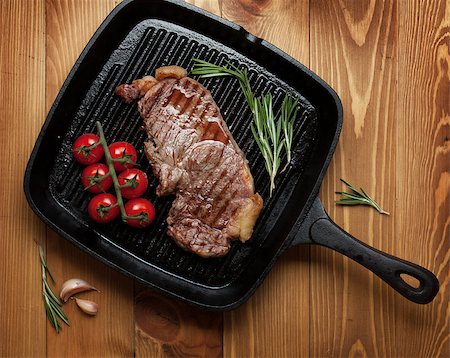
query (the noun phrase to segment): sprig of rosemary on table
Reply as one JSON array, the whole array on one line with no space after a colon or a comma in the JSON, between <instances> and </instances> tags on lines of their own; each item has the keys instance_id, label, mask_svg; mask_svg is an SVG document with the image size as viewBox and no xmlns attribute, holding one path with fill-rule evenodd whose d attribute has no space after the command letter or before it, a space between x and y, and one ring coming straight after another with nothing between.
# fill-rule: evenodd
<instances>
[{"instance_id":1,"label":"sprig of rosemary on table","mask_svg":"<svg viewBox=\"0 0 450 358\"><path fill-rule=\"evenodd\" d=\"M273 98L270 93L257 98L253 94L246 69L240 69L228 61L229 67L216 65L199 59L194 58L194 67L191 74L198 75L202 78L232 76L238 79L241 88L253 115L253 121L251 125L252 134L265 160L265 166L270 178L270 197L275 187L275 179L280 169L283 148L286 154L287 161L283 171L287 168L291 160L292 155L291 151L293 136L293 127L297 112L298 101L286 94L283 100L280 117L275 119L273 107Z\"/></svg>"},{"instance_id":2,"label":"sprig of rosemary on table","mask_svg":"<svg viewBox=\"0 0 450 358\"><path fill-rule=\"evenodd\" d=\"M56 283L47 265L42 247L38 245L41 264L42 272L42 292L45 310L48 318L51 324L55 329L58 334L61 329L61 324L59 321L59 319L63 321L66 325L70 326L68 318L62 310L62 302L58 298L53 292L48 283L47 276L47 272L50 277L53 283Z\"/></svg>"},{"instance_id":3,"label":"sprig of rosemary on table","mask_svg":"<svg viewBox=\"0 0 450 358\"><path fill-rule=\"evenodd\" d=\"M335 193L344 196L341 199L336 201L336 204L341 205L347 205L351 206L356 205L366 205L371 206L377 210L381 214L390 215L388 212L384 211L378 203L365 192L361 187L359 192L355 187L343 179L339 179L350 189L350 192L337 192Z\"/></svg>"}]
</instances>

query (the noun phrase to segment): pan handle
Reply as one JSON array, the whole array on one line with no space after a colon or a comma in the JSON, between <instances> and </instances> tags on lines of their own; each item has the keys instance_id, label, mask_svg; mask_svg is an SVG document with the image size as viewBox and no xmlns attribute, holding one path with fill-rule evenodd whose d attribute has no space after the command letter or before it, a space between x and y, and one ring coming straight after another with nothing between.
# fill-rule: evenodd
<instances>
[{"instance_id":1,"label":"pan handle","mask_svg":"<svg viewBox=\"0 0 450 358\"><path fill-rule=\"evenodd\" d=\"M309 234L309 238L312 243L324 246L339 252L364 266L378 276L406 298L416 303L423 304L431 302L439 291L439 282L435 275L427 269L402 259L395 257L371 247L362 242L343 230L331 220L324 210L320 201L317 198L313 206L312 211L316 213L322 213L314 222L310 221ZM402 278L402 274L414 277L419 281L419 287L414 287L409 284ZM322 208L317 208L319 204Z\"/></svg>"}]
</instances>

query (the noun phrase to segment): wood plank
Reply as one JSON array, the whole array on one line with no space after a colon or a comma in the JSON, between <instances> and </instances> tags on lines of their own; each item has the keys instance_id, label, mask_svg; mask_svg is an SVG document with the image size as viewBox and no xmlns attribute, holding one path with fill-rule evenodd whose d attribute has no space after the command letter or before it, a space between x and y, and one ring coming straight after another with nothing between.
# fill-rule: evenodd
<instances>
[{"instance_id":1,"label":"wood plank","mask_svg":"<svg viewBox=\"0 0 450 358\"><path fill-rule=\"evenodd\" d=\"M186 2L196 6L203 9L216 15L221 16L221 5L220 0L185 0Z\"/></svg>"},{"instance_id":2,"label":"wood plank","mask_svg":"<svg viewBox=\"0 0 450 358\"><path fill-rule=\"evenodd\" d=\"M309 355L309 247L291 249L280 258L265 281L252 298L239 309L224 314L224 357L303 357ZM239 1L225 0L221 2L222 16L242 26L252 33L269 41L308 66L309 62L309 1L299 1L293 2L289 0L277 1Z\"/></svg>"},{"instance_id":3,"label":"wood plank","mask_svg":"<svg viewBox=\"0 0 450 358\"><path fill-rule=\"evenodd\" d=\"M211 358L222 357L222 314L218 312L210 312L193 307L137 285L135 298L136 346L135 357L206 357Z\"/></svg>"},{"instance_id":4,"label":"wood plank","mask_svg":"<svg viewBox=\"0 0 450 358\"><path fill-rule=\"evenodd\" d=\"M243 27L248 31L255 35L264 39L277 46L307 66L309 62L309 0L262 0L258 1L252 0L219 0L221 12L221 16L234 22Z\"/></svg>"},{"instance_id":5,"label":"wood plank","mask_svg":"<svg viewBox=\"0 0 450 358\"><path fill-rule=\"evenodd\" d=\"M85 46L98 27L113 8L121 2L120 0L46 0L47 28L47 83L46 88L47 106L50 107L69 71Z\"/></svg>"},{"instance_id":6,"label":"wood plank","mask_svg":"<svg viewBox=\"0 0 450 358\"><path fill-rule=\"evenodd\" d=\"M408 302L396 306L396 313L392 320L391 327L395 327L396 350L392 350L394 356L450 357L450 292L449 288L450 276L450 159L450 2L443 0L438 1L399 1L398 100L397 182L403 184L397 186L396 193L397 200L395 210L398 216L396 231L396 237L393 241L394 253L404 257L428 268L437 274L441 287L439 294L433 303L425 306L417 306Z\"/></svg>"},{"instance_id":7,"label":"wood plank","mask_svg":"<svg viewBox=\"0 0 450 358\"><path fill-rule=\"evenodd\" d=\"M49 229L47 245L48 249L48 262L60 286L67 279L78 277L86 280L98 288L102 293L91 292L81 295L85 298L95 300L99 305L99 313L95 318L84 315L72 301L63 306L70 319L71 327L64 327L58 336L50 326L48 330L47 347L49 356L87 356L133 356L134 350L133 295L133 281L127 278L85 254ZM94 32L118 1L90 0L47 0L46 6L47 20L47 57L46 104L49 108L67 75L81 51Z\"/></svg>"},{"instance_id":8,"label":"wood plank","mask_svg":"<svg viewBox=\"0 0 450 358\"><path fill-rule=\"evenodd\" d=\"M397 113L395 103L397 27L397 16L396 1L383 1L331 0L311 2L311 68L334 87L343 102L344 114L344 125L337 150L322 187L321 197L331 217L341 226L364 242L388 252L394 252L395 240L405 240L395 236L395 224L398 218L395 208L396 168L396 119ZM366 269L336 253L320 248L313 248L311 259L311 352L312 356L397 356L390 353L395 349L393 312L397 305L404 305L406 301ZM344 189L338 178L343 178L356 185L364 188L379 201L385 209L394 213L389 217L380 215L370 207L338 207L333 203L336 198L335 191Z\"/></svg>"},{"instance_id":9,"label":"wood plank","mask_svg":"<svg viewBox=\"0 0 450 358\"><path fill-rule=\"evenodd\" d=\"M37 247L33 240L45 241L45 227L34 214L27 204L23 192L23 177L26 165L45 114L44 100L45 80L45 12L44 1L29 2L8 0L0 2L0 34L1 38L0 57L0 149L3 154L2 162L3 174L0 196L2 207L0 218L0 300L2 308L0 312L0 324L2 335L0 346L0 356L45 356L45 332L46 318L42 300L41 269Z\"/></svg>"}]
</instances>

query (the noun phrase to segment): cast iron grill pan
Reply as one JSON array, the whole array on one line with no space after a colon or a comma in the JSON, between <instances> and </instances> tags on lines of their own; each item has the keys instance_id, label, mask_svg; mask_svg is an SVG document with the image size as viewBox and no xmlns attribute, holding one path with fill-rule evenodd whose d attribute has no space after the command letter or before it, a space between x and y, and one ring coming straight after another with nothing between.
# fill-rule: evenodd
<instances>
[{"instance_id":1,"label":"cast iron grill pan","mask_svg":"<svg viewBox=\"0 0 450 358\"><path fill-rule=\"evenodd\" d=\"M269 201L268 180L264 165L264 161L250 132L251 113L237 81L230 78L200 81L210 90L239 146L246 153L255 182L256 189L266 199L263 211L256 227L253 240L247 245L235 243L227 257L216 259L200 259L195 255L180 249L166 233L166 219L173 200L166 198L159 198L154 194L158 181L151 175L149 189L146 195L155 205L157 216L156 221L147 230L131 229L117 220L111 225L99 225L94 228L103 236L142 259L172 273L201 284L219 286L225 285L246 267L250 253L267 237L261 232L277 218L272 209L287 181L295 171L299 174L313 149L316 112L311 104L298 93L252 61L246 59L233 50L179 26L159 20L144 20L133 28L110 57L86 93L79 110L75 113L63 140L50 175L50 192L59 203L86 226L93 225L87 215L87 205L91 196L83 189L79 180L81 166L74 161L71 152L72 142L80 135L87 132L96 132L95 121L101 120L108 143L124 139L139 148L139 165L146 172L151 174L151 168L142 150L146 135L142 128L142 119L138 113L136 104L124 104L113 92L120 83L128 83L147 74L153 74L155 69L161 66L176 64L188 69L192 68L192 58L197 57L216 63L232 62L242 68L247 68L256 93L267 91L275 94L274 101L276 108L280 108L284 90L294 94L299 98L301 115L295 130L294 166L277 182L277 191Z\"/></svg>"},{"instance_id":2,"label":"cast iron grill pan","mask_svg":"<svg viewBox=\"0 0 450 358\"><path fill-rule=\"evenodd\" d=\"M353 244L348 247L336 247L334 239L323 242L321 232L330 232L329 228L322 229L313 237L312 229L330 221L316 198L320 183L335 147L340 130L342 117L339 99L330 88L313 74L287 55L235 25L183 3L165 1L136 0L123 2L108 17L91 40L70 73L47 118L30 159L25 179L25 192L32 207L41 218L60 234L99 259L146 284L203 307L219 309L232 308L243 302L256 288L277 258L292 243L318 243L331 247L351 257L357 240L338 230L330 236ZM211 92L236 141L247 157L257 190L264 198L264 207L251 240L245 245L235 241L228 255L217 259L204 259L180 249L166 234L166 220L173 198L155 197L156 179L151 176L147 197L154 203L157 214L155 222L145 230L131 229L118 220L110 225L94 225L85 212L91 194L83 191L79 179L82 168L72 158L71 147L75 138L86 132L96 132L95 121L102 122L108 143L124 140L133 143L139 151L138 162L142 170L150 174L151 169L142 150L146 135L135 103L131 105L124 104L114 94L115 87L154 72L160 66L175 64L191 70L193 56L218 64L230 62L249 71L251 84L257 95L270 92L274 95L274 106L279 109L285 92L289 92L299 100L299 117L295 125L293 165L278 178L276 191L270 199L268 193L268 179L260 153L249 129L251 114L236 80L229 78L199 80ZM436 290L434 276L424 269L411 273L408 266L402 270L419 279L428 296ZM407 297L411 287L396 288L397 277L390 282L366 262L359 260ZM371 259L374 249L367 248ZM306 216L308 231L303 223ZM378 252L379 258L387 255Z\"/></svg>"}]
</instances>

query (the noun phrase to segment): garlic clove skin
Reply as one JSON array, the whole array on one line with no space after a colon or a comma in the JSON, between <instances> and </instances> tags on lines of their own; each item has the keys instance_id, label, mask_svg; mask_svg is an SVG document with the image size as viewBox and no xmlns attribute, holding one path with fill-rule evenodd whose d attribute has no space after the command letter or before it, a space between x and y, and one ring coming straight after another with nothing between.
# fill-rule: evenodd
<instances>
[{"instance_id":1,"label":"garlic clove skin","mask_svg":"<svg viewBox=\"0 0 450 358\"><path fill-rule=\"evenodd\" d=\"M89 315L94 316L97 314L98 310L98 304L92 301L76 298L74 298L79 308L85 313Z\"/></svg>"},{"instance_id":2,"label":"garlic clove skin","mask_svg":"<svg viewBox=\"0 0 450 358\"><path fill-rule=\"evenodd\" d=\"M75 278L73 279L67 280L63 285L60 293L60 297L63 302L67 302L68 299L72 296L78 293L90 290L94 290L98 291L98 290L87 282L81 279Z\"/></svg>"}]
</instances>

